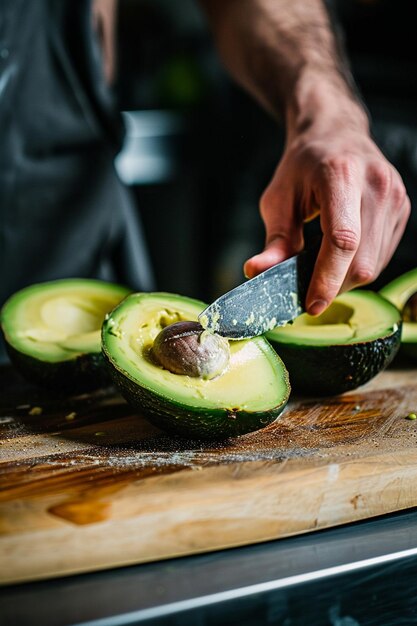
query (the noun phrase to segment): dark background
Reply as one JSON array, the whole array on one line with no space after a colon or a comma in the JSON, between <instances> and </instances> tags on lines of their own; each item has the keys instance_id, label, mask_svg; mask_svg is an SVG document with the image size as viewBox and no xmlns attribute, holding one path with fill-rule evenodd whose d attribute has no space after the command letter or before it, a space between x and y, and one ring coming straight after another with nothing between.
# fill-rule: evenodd
<instances>
[{"instance_id":1,"label":"dark background","mask_svg":"<svg viewBox=\"0 0 417 626\"><path fill-rule=\"evenodd\" d=\"M207 25L197 3L191 0L120 0L118 26L118 80L116 88L121 110L134 113L139 128L128 130L124 151L119 159L119 170L123 176L122 160L130 165L127 181L133 190L144 224L156 275L158 289L176 292L209 300L243 280L242 265L246 258L263 248L264 230L258 212L258 201L276 166L282 150L283 130L228 78L216 54ZM417 198L417 69L415 49L415 25L412 0L334 0L328 3L339 21L359 90L371 114L373 134L378 144L404 178L413 206ZM401 273L416 266L417 219L414 211L402 243L390 265L373 287L378 288Z\"/></svg>"}]
</instances>

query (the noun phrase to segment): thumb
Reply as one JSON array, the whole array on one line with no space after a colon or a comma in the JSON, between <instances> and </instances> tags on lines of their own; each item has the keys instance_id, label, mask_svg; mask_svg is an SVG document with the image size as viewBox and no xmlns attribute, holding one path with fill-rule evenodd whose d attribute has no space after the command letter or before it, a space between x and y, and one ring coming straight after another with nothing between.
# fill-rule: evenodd
<instances>
[{"instance_id":1,"label":"thumb","mask_svg":"<svg viewBox=\"0 0 417 626\"><path fill-rule=\"evenodd\" d=\"M244 273L247 278L252 278L262 272L296 254L302 250L304 244L303 240L302 231L298 232L294 230L290 235L276 235L268 241L263 251L247 260L244 265Z\"/></svg>"}]
</instances>

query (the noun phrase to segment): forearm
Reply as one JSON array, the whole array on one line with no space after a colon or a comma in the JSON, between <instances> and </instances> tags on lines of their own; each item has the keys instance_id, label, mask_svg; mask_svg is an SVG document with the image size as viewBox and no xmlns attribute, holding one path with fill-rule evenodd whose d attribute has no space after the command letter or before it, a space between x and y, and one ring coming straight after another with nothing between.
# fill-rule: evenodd
<instances>
[{"instance_id":1,"label":"forearm","mask_svg":"<svg viewBox=\"0 0 417 626\"><path fill-rule=\"evenodd\" d=\"M346 123L360 123L367 127L367 117L356 95L347 65L341 56L326 8L321 0L201 0L212 25L220 53L231 74L273 114L284 118L289 132L304 127L313 118L319 122L321 110L324 115L332 114L332 109L344 112Z\"/></svg>"}]
</instances>

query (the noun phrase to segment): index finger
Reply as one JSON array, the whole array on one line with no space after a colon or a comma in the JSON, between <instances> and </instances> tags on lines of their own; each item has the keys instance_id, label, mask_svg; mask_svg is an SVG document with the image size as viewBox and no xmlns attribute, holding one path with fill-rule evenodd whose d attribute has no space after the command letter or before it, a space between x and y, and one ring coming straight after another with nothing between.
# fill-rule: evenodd
<instances>
[{"instance_id":1,"label":"index finger","mask_svg":"<svg viewBox=\"0 0 417 626\"><path fill-rule=\"evenodd\" d=\"M320 189L321 209L320 218L323 238L306 298L307 311L313 315L318 315L329 305L339 292L354 256L359 246L361 235L361 195L359 186L339 181L329 181Z\"/></svg>"}]
</instances>

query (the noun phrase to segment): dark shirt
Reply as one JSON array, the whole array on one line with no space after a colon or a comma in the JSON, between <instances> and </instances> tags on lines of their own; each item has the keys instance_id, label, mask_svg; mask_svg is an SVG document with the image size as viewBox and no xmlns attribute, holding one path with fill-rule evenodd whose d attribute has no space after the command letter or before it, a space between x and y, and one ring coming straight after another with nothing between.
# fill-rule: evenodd
<instances>
[{"instance_id":1,"label":"dark shirt","mask_svg":"<svg viewBox=\"0 0 417 626\"><path fill-rule=\"evenodd\" d=\"M120 114L116 111L111 92L104 79L100 47L92 26L90 0L1 0L0 8L0 306L13 291L31 283L65 277L96 277L128 283L132 288L146 290L152 288L152 280L137 214L129 195L116 176L113 161L123 139L123 130Z\"/></svg>"}]
</instances>

